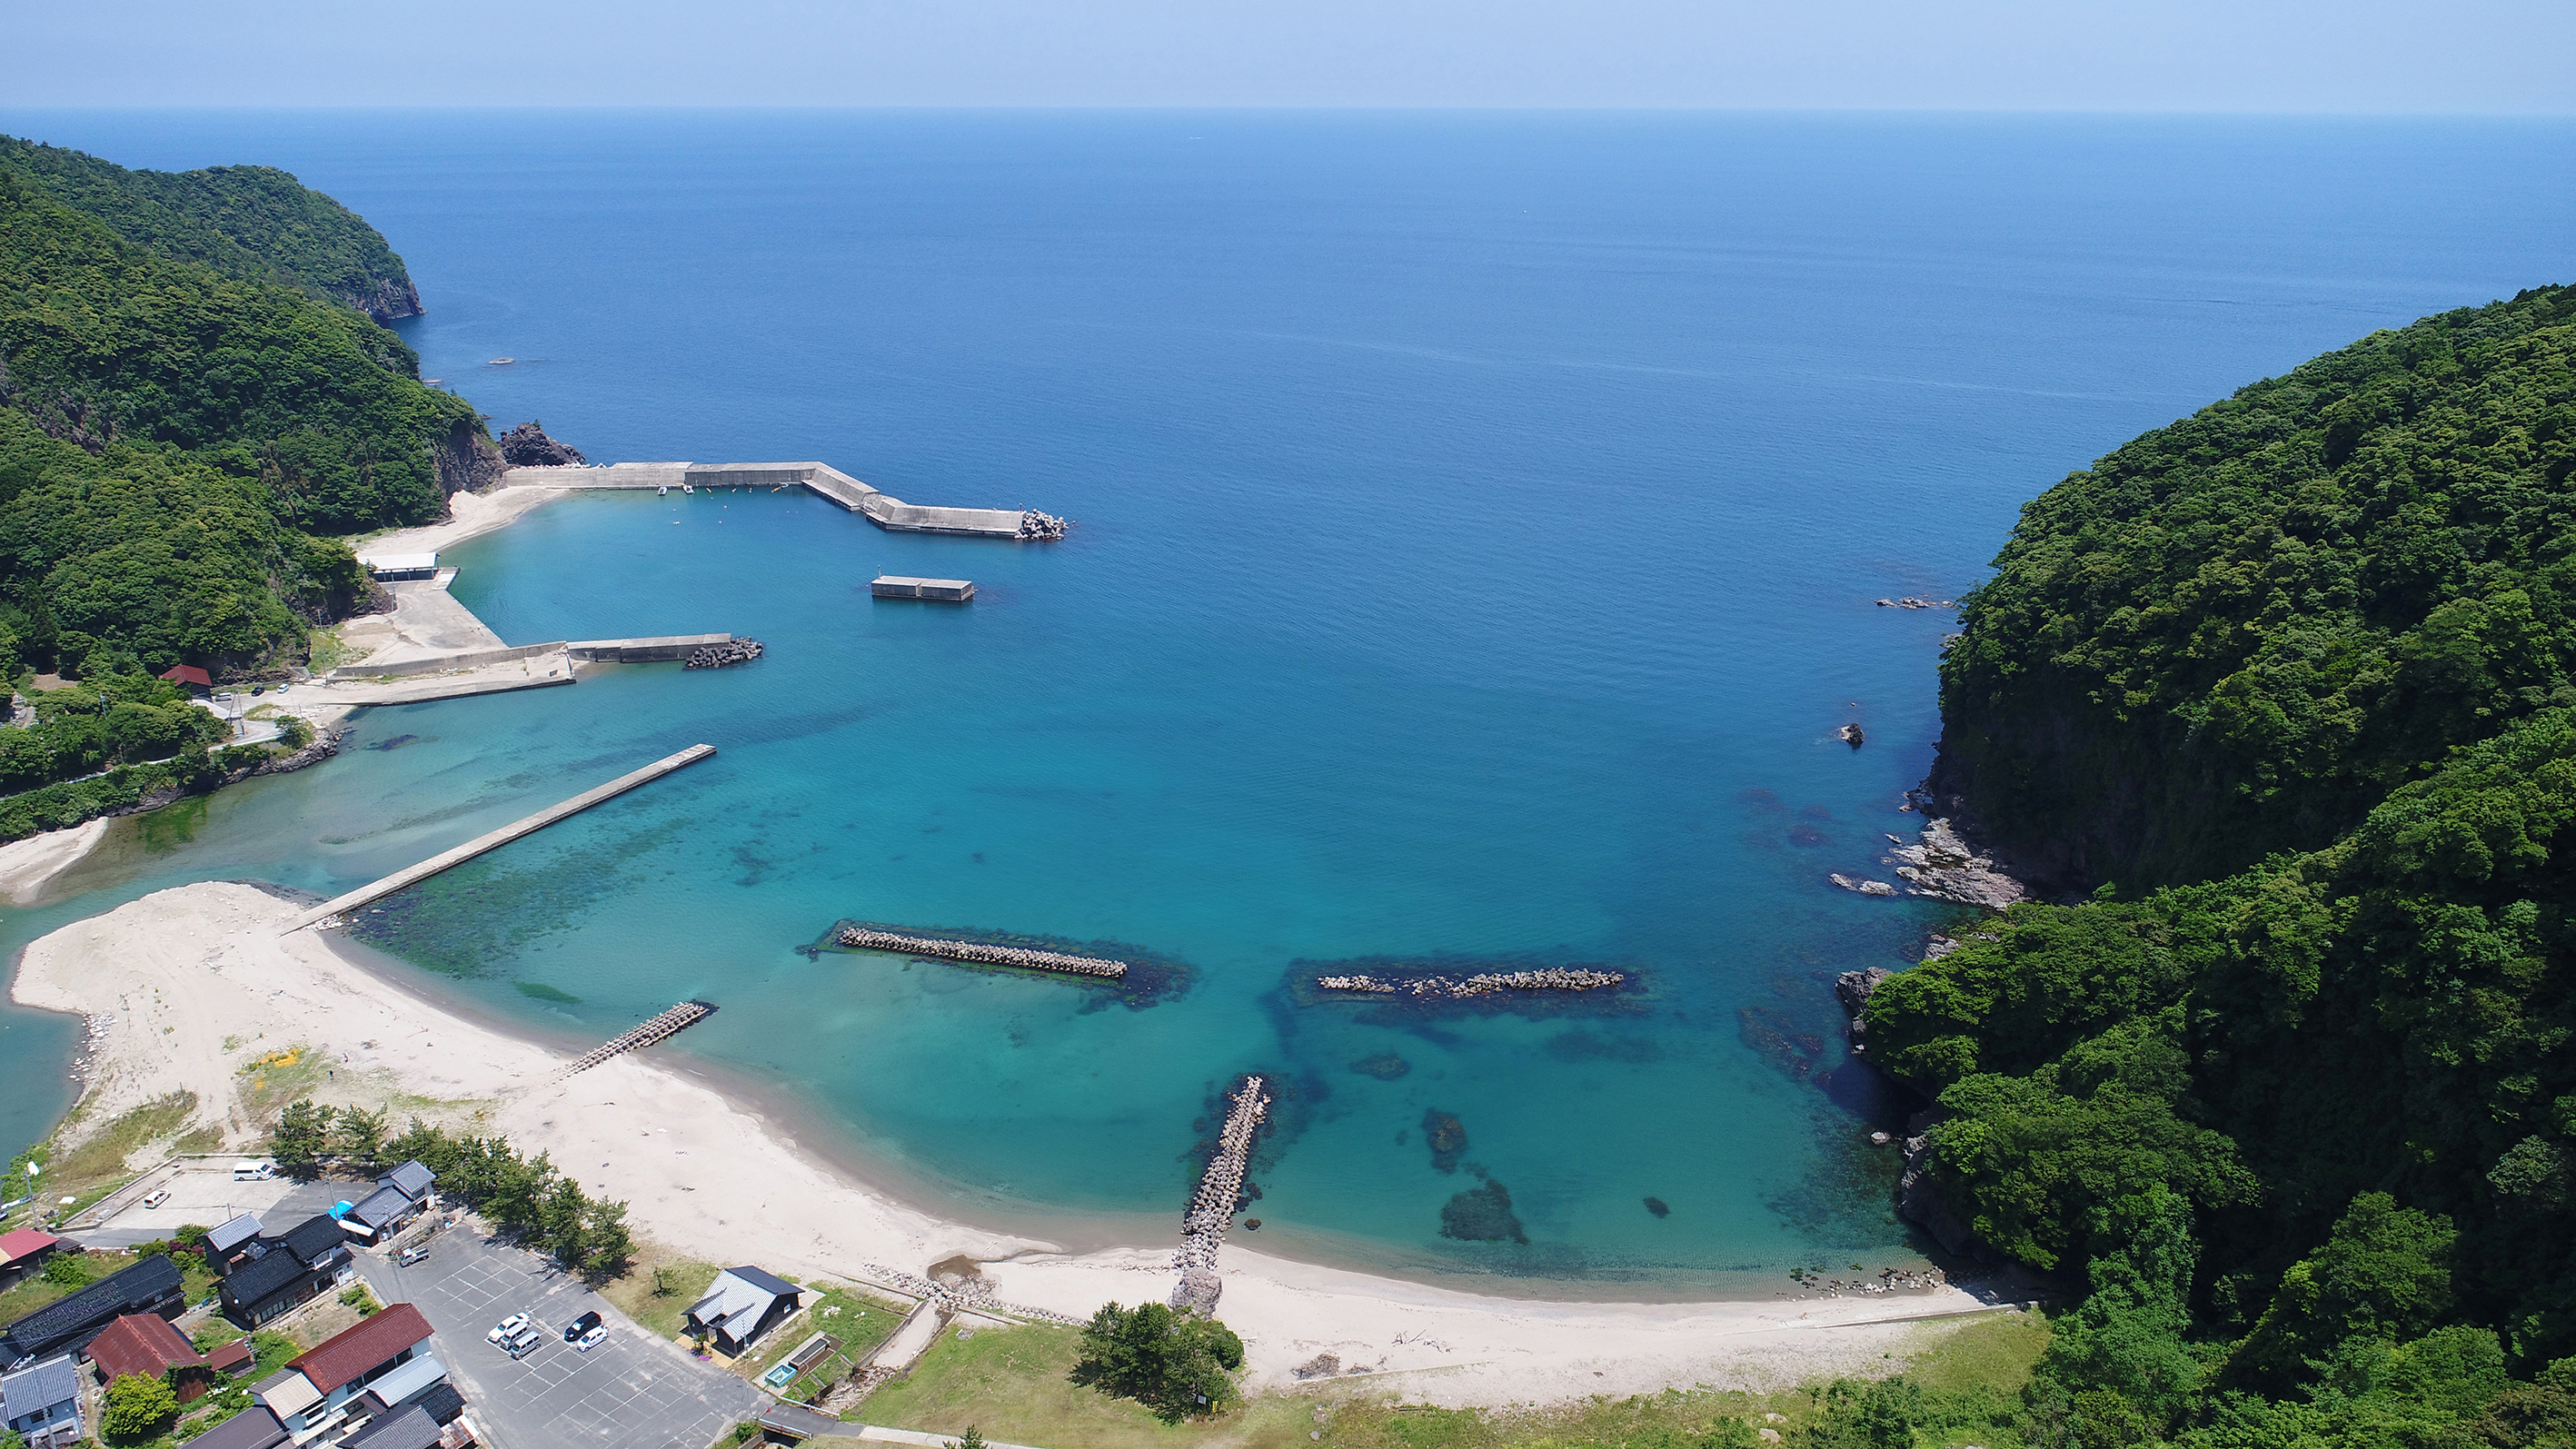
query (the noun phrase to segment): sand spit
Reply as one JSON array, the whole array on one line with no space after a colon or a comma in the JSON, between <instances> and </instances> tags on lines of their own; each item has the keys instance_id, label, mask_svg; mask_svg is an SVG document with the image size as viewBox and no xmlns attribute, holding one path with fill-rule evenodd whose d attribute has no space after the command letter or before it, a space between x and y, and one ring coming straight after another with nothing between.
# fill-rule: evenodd
<instances>
[{"instance_id":1,"label":"sand spit","mask_svg":"<svg viewBox=\"0 0 2576 1449\"><path fill-rule=\"evenodd\" d=\"M1104 1301L1162 1300L1177 1282L1176 1241L1071 1255L1049 1244L950 1222L893 1199L798 1146L781 1126L743 1108L688 1072L686 1055L669 1048L618 1058L565 1080L566 1055L470 1021L343 958L319 933L274 934L299 908L245 884L204 883L160 892L50 934L27 948L12 995L27 1005L110 1019L89 1072L90 1122L184 1088L244 1146L259 1136L248 1093L289 1081L327 1102L390 1106L541 1149L596 1191L627 1200L639 1231L679 1250L801 1274L858 1274L871 1261L917 1272L958 1253L983 1261L1000 1298L1083 1318ZM1545 1303L1498 1299L1269 1257L1236 1247L1224 1260L1224 1318L1246 1339L1255 1384L1292 1384L1291 1369L1329 1351L1361 1382L1449 1404L1490 1404L1690 1384L1773 1388L1829 1373L1884 1369L1920 1320L1980 1310L1979 1300L1956 1288L1867 1298L1680 1304Z\"/></svg>"}]
</instances>

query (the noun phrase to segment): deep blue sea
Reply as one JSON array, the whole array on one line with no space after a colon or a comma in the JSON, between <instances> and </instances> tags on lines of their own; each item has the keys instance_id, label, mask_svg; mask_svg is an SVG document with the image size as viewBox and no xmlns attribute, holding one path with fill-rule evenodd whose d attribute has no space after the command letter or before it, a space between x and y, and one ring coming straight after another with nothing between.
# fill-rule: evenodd
<instances>
[{"instance_id":1,"label":"deep blue sea","mask_svg":"<svg viewBox=\"0 0 2576 1449\"><path fill-rule=\"evenodd\" d=\"M459 596L511 642L730 629L771 646L745 670L601 669L574 688L371 712L337 761L125 827L55 903L0 918L0 946L180 880L245 877L344 889L696 740L720 756L393 901L370 935L444 990L566 1041L595 1040L692 994L725 1008L664 1051L763 1090L820 1145L977 1219L1090 1241L1174 1235L1212 1095L1249 1069L1290 1084L1255 1206L1260 1246L1333 1261L1623 1294L1745 1288L1792 1265L1903 1261L1865 1085L1842 1058L1830 976L1910 959L1941 912L1832 890L1828 871L1871 872L1935 746L1937 653L1953 614L1876 608L1880 596L1956 597L1977 583L2025 500L2130 437L2371 330L2576 276L2576 128L2562 122L1216 113L0 114L0 128L148 167L273 163L363 212L405 256L430 311L400 328L436 376L506 426L533 418L598 461L822 459L913 502L1041 508L1079 521L1055 547L890 535L801 493L582 496L452 551ZM1378 1015L1298 998L1292 962L1438 958L1607 962L1645 982L1637 996L1552 1017ZM1072 985L800 948L843 918L1116 941L1194 972L1186 992L1139 1009ZM32 1140L62 1105L70 1025L16 1010L0 1018L1 1136ZM1442 1237L1444 1203L1500 1182L1527 1243ZM974 578L981 597L963 609L871 601L877 572ZM1468 1144L1444 1172L1425 1141L1427 1113L1456 1117Z\"/></svg>"}]
</instances>

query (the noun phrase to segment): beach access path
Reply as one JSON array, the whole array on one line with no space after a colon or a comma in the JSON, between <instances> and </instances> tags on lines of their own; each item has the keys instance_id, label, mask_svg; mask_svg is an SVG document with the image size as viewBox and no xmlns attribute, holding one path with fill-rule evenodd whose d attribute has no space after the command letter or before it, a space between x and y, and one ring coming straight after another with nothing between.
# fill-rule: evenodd
<instances>
[{"instance_id":1,"label":"beach access path","mask_svg":"<svg viewBox=\"0 0 2576 1449\"><path fill-rule=\"evenodd\" d=\"M863 1279L868 1262L919 1272L954 1254L977 1259L1000 1298L1086 1319L1104 1301L1161 1300L1176 1281L1173 1241L1084 1252L953 1221L898 1200L800 1146L786 1128L727 1096L669 1046L621 1056L567 1079L559 1071L572 1055L505 1034L338 953L328 932L276 933L303 909L245 884L207 882L159 892L52 933L27 946L12 994L23 1005L113 1018L97 1048L83 1121L101 1123L174 1090L198 1094L197 1123L217 1123L246 1148L263 1130L243 1095L261 1060L300 1045L333 1067L310 1087L317 1101L415 1113L542 1152L596 1195L627 1201L636 1232L688 1255L796 1275ZM1656 1304L1523 1302L1273 1258L1235 1243L1225 1256L1222 1317L1245 1339L1254 1387L1293 1384L1293 1368L1328 1350L1369 1383L1452 1406L1656 1391L1671 1384L1770 1390L1840 1373L1884 1373L1939 1331L1930 1321L1994 1306L1963 1289L1831 1299ZM137 1150L136 1171L167 1150L157 1143Z\"/></svg>"}]
</instances>

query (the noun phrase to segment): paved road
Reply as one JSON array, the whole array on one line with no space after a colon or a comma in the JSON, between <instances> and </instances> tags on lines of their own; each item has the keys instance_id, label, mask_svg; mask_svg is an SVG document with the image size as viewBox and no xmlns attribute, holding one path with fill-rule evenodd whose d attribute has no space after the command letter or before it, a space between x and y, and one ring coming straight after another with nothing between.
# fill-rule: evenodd
<instances>
[{"instance_id":1,"label":"paved road","mask_svg":"<svg viewBox=\"0 0 2576 1449\"><path fill-rule=\"evenodd\" d=\"M436 1330L436 1352L470 1405L469 1411L502 1449L570 1449L602 1444L637 1449L704 1449L721 1431L772 1406L774 1401L746 1383L640 1328L577 1279L560 1273L535 1254L491 1242L462 1224L433 1238L428 1260L404 1269L373 1253L359 1253L360 1271L382 1300L413 1302ZM528 1312L545 1334L544 1342L516 1363L484 1337L490 1327L514 1312ZM607 1340L584 1354L561 1340L562 1327L586 1311L600 1311L611 1330Z\"/></svg>"}]
</instances>

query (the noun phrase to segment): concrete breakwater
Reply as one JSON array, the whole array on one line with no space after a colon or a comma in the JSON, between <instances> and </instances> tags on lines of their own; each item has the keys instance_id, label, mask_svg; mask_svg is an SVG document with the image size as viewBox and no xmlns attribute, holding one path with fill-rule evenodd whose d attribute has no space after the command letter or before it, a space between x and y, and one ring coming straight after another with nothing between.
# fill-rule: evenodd
<instances>
[{"instance_id":1,"label":"concrete breakwater","mask_svg":"<svg viewBox=\"0 0 2576 1449\"><path fill-rule=\"evenodd\" d=\"M1250 1152L1272 1100L1260 1075L1249 1075L1231 1098L1233 1105L1220 1132L1217 1145L1183 1220L1182 1246L1176 1260L1182 1276L1170 1299L1171 1307L1212 1314L1221 1292L1217 1258L1239 1205Z\"/></svg>"},{"instance_id":2,"label":"concrete breakwater","mask_svg":"<svg viewBox=\"0 0 2576 1449\"><path fill-rule=\"evenodd\" d=\"M1129 968L1124 962L1045 951L947 939L906 936L853 926L843 928L834 939L845 947L957 960L977 964L1008 966L1113 979L1124 978Z\"/></svg>"},{"instance_id":3,"label":"concrete breakwater","mask_svg":"<svg viewBox=\"0 0 2576 1449\"><path fill-rule=\"evenodd\" d=\"M802 487L888 530L1032 541L1052 541L1064 538L1069 522L1037 511L927 506L907 503L818 461L702 465L688 462L615 464L607 467L555 466L513 468L503 475L504 485L578 489L698 489Z\"/></svg>"},{"instance_id":4,"label":"concrete breakwater","mask_svg":"<svg viewBox=\"0 0 2576 1449\"><path fill-rule=\"evenodd\" d=\"M1360 974L1318 976L1317 987L1328 991L1434 999L1467 999L1507 990L1586 991L1619 987L1626 979L1623 973L1574 968L1551 968L1503 973L1481 973L1464 976L1435 975L1399 978Z\"/></svg>"}]
</instances>

